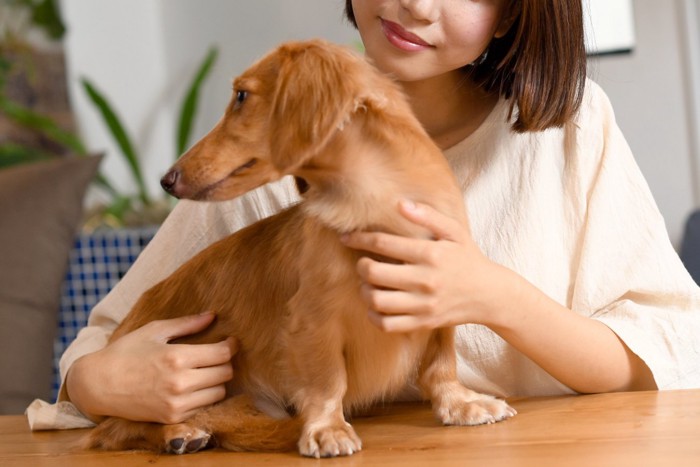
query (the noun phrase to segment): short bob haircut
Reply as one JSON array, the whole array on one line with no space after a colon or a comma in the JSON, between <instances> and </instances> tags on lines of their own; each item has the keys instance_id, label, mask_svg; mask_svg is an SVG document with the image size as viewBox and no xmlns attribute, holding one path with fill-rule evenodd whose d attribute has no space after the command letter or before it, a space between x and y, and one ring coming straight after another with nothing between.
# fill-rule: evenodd
<instances>
[{"instance_id":1,"label":"short bob haircut","mask_svg":"<svg viewBox=\"0 0 700 467\"><path fill-rule=\"evenodd\" d=\"M465 67L465 72L488 92L495 92L511 101L511 114L516 113L513 129L518 132L537 131L562 126L574 117L581 104L586 78L586 55L584 41L583 13L581 0L510 0L512 10L517 16L507 35L492 40L483 59ZM351 0L346 0L346 17L357 28Z\"/></svg>"}]
</instances>

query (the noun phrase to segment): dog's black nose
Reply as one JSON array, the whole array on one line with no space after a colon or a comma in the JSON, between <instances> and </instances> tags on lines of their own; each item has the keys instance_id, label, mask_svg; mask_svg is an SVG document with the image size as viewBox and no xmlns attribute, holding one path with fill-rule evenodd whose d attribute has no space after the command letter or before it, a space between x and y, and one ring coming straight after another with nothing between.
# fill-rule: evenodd
<instances>
[{"instance_id":1,"label":"dog's black nose","mask_svg":"<svg viewBox=\"0 0 700 467\"><path fill-rule=\"evenodd\" d=\"M172 169L162 177L160 183L163 189L169 193L174 195L175 187L179 179L180 175L179 170Z\"/></svg>"}]
</instances>

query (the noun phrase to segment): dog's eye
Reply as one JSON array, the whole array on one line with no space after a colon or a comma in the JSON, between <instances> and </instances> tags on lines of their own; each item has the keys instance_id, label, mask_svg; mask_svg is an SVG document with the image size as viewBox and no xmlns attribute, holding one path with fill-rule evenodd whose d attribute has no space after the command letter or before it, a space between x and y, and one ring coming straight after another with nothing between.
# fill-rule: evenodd
<instances>
[{"instance_id":1,"label":"dog's eye","mask_svg":"<svg viewBox=\"0 0 700 467\"><path fill-rule=\"evenodd\" d=\"M236 93L236 106L238 106L242 105L245 100L246 100L248 96L248 92L243 90L238 90Z\"/></svg>"}]
</instances>

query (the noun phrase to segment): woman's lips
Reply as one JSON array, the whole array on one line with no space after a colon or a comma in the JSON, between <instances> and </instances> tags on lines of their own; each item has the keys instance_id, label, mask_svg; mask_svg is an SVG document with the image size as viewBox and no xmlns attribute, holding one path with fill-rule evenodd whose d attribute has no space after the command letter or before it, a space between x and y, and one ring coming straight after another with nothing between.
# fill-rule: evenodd
<instances>
[{"instance_id":1,"label":"woman's lips","mask_svg":"<svg viewBox=\"0 0 700 467\"><path fill-rule=\"evenodd\" d=\"M431 45L418 36L406 30L398 24L387 20L381 19L382 28L385 36L390 43L401 50L408 51L420 51L432 47Z\"/></svg>"}]
</instances>

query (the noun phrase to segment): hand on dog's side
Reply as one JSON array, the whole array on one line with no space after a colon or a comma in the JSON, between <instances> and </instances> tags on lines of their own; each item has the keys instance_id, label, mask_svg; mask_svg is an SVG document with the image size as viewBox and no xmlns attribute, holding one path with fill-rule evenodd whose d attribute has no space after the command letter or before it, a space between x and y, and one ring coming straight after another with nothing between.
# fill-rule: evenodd
<instances>
[{"instance_id":1,"label":"hand on dog's side","mask_svg":"<svg viewBox=\"0 0 700 467\"><path fill-rule=\"evenodd\" d=\"M66 378L66 388L71 401L86 415L96 422L102 416L115 416L137 421L147 421L171 424L180 422L190 417L201 408L222 400L225 396L225 383L233 378L231 359L236 351L236 343L231 339L217 343L200 345L168 344L171 340L202 331L212 323L214 315L210 313L166 320L154 321L114 341L98 352L86 355L75 362ZM100 387L100 392L91 389Z\"/></svg>"},{"instance_id":2,"label":"hand on dog's side","mask_svg":"<svg viewBox=\"0 0 700 467\"><path fill-rule=\"evenodd\" d=\"M471 237L468 225L439 212L426 204L403 202L398 207L400 213L411 222L428 230L432 238L412 238L381 232L354 232L340 238L347 247L392 259L392 262L384 262L368 257L361 258L356 267L362 282L361 294L369 307L369 319L380 329L390 332L411 332L470 323L489 325L501 309L509 309L501 303L511 283L512 273L489 260L480 250Z\"/></svg>"}]
</instances>

